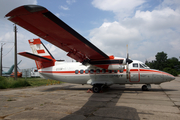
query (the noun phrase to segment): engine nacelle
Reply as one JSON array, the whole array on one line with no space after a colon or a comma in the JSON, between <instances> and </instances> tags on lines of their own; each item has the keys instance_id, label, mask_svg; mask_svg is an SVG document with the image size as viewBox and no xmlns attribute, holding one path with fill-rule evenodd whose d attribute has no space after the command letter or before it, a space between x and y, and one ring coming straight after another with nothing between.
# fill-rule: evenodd
<instances>
[{"instance_id":1,"label":"engine nacelle","mask_svg":"<svg viewBox=\"0 0 180 120\"><path fill-rule=\"evenodd\" d=\"M124 65L109 65L108 69L111 70L120 70L120 72L124 72L122 71L126 68L125 67Z\"/></svg>"}]
</instances>

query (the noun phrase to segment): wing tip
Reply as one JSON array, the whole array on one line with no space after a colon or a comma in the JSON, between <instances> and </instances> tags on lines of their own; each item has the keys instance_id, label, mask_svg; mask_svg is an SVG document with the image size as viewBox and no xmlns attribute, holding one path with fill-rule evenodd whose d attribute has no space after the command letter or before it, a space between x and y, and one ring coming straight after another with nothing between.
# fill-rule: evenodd
<instances>
[{"instance_id":1,"label":"wing tip","mask_svg":"<svg viewBox=\"0 0 180 120\"><path fill-rule=\"evenodd\" d=\"M32 12L37 12L47 10L46 8L38 5L24 5L19 7L18 7L12 10L4 16L7 17L15 16L23 14L28 14L29 12L34 13ZM27 11L22 10L24 9Z\"/></svg>"},{"instance_id":2,"label":"wing tip","mask_svg":"<svg viewBox=\"0 0 180 120\"><path fill-rule=\"evenodd\" d=\"M36 12L46 10L46 8L38 5L24 5L24 8L28 11L34 13L32 12Z\"/></svg>"}]
</instances>

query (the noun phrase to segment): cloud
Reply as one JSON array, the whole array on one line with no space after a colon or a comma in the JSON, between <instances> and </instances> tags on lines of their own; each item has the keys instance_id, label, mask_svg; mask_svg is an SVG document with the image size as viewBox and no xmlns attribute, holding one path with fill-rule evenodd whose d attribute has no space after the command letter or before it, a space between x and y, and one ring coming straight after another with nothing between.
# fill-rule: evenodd
<instances>
[{"instance_id":1,"label":"cloud","mask_svg":"<svg viewBox=\"0 0 180 120\"><path fill-rule=\"evenodd\" d=\"M113 55L117 55L116 56L120 54L121 55L126 55L122 52L121 52L123 49L126 50L126 45L134 41L141 41L142 39L140 34L139 31L134 28L128 28L124 26L123 26L118 22L116 21L111 23L109 22L104 22L99 28L93 29L90 33L90 37L91 37L90 41L106 53L110 55L115 54Z\"/></svg>"},{"instance_id":2,"label":"cloud","mask_svg":"<svg viewBox=\"0 0 180 120\"><path fill-rule=\"evenodd\" d=\"M65 10L69 10L70 9L66 6L60 6L61 9Z\"/></svg>"},{"instance_id":3,"label":"cloud","mask_svg":"<svg viewBox=\"0 0 180 120\"><path fill-rule=\"evenodd\" d=\"M70 5L71 4L75 3L77 1L75 0L66 0L66 3Z\"/></svg>"},{"instance_id":4,"label":"cloud","mask_svg":"<svg viewBox=\"0 0 180 120\"><path fill-rule=\"evenodd\" d=\"M103 2L100 0L94 0L92 3L95 7L101 10L111 11L115 13L115 16L121 16L123 11L128 15L123 15L123 17L118 17L118 19L113 22L104 22L101 26L96 28L91 31L90 36L90 40L102 50L109 54L113 54L116 56L120 56L125 57L126 51L125 47L127 43L129 46L129 52L132 59L137 59L143 61L148 60L152 60L157 53L163 51L167 53L169 57L178 57L179 55L177 51L179 51L180 31L180 21L179 23L180 15L180 9L179 11L180 2L176 0L171 1L169 0L165 0L153 10L150 11L146 10L144 11L138 8L136 8L146 2L139 0L135 5L130 5L136 1L132 1L128 7L126 1L116 1L112 3L111 1L107 0Z\"/></svg>"},{"instance_id":5,"label":"cloud","mask_svg":"<svg viewBox=\"0 0 180 120\"><path fill-rule=\"evenodd\" d=\"M180 1L178 0L165 0L161 3L163 4L160 4L160 5L156 7L156 9L160 9L168 7L173 8L178 8L179 10L180 5Z\"/></svg>"},{"instance_id":6,"label":"cloud","mask_svg":"<svg viewBox=\"0 0 180 120\"><path fill-rule=\"evenodd\" d=\"M131 16L131 13L132 15L134 9L136 9L136 8L146 2L144 1L146 0L112 0L114 1L110 0L93 0L92 3L93 6L99 9L106 11L111 11L115 13L117 16L118 14L118 17L122 18Z\"/></svg>"}]
</instances>

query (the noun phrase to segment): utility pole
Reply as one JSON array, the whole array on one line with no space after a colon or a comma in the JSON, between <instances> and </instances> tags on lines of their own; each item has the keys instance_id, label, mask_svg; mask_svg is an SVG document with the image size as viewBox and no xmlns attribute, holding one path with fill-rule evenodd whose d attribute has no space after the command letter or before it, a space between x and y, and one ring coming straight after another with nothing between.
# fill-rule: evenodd
<instances>
[{"instance_id":1,"label":"utility pole","mask_svg":"<svg viewBox=\"0 0 180 120\"><path fill-rule=\"evenodd\" d=\"M2 76L2 57L3 45L6 43L2 44L4 43L1 43L1 53L0 57L1 55L0 67L0 76Z\"/></svg>"},{"instance_id":2,"label":"utility pole","mask_svg":"<svg viewBox=\"0 0 180 120\"><path fill-rule=\"evenodd\" d=\"M17 30L16 23L14 27L15 36L15 40L14 44L15 48L14 53L14 79L17 80Z\"/></svg>"}]
</instances>

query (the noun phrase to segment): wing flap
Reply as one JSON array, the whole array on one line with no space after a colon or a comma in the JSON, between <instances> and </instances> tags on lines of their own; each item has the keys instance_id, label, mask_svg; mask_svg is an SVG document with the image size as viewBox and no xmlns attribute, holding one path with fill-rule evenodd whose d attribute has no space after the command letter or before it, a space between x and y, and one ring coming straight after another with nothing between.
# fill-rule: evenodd
<instances>
[{"instance_id":1,"label":"wing flap","mask_svg":"<svg viewBox=\"0 0 180 120\"><path fill-rule=\"evenodd\" d=\"M25 5L27 6L22 6L13 10L5 16L10 17L9 20L15 23L31 32L44 39L67 52L68 52L68 56L69 56L78 61L81 62L87 59L92 60L109 59L109 57L95 46L70 27L65 23L49 11L43 7L35 5L30 5L32 6Z\"/></svg>"}]
</instances>

